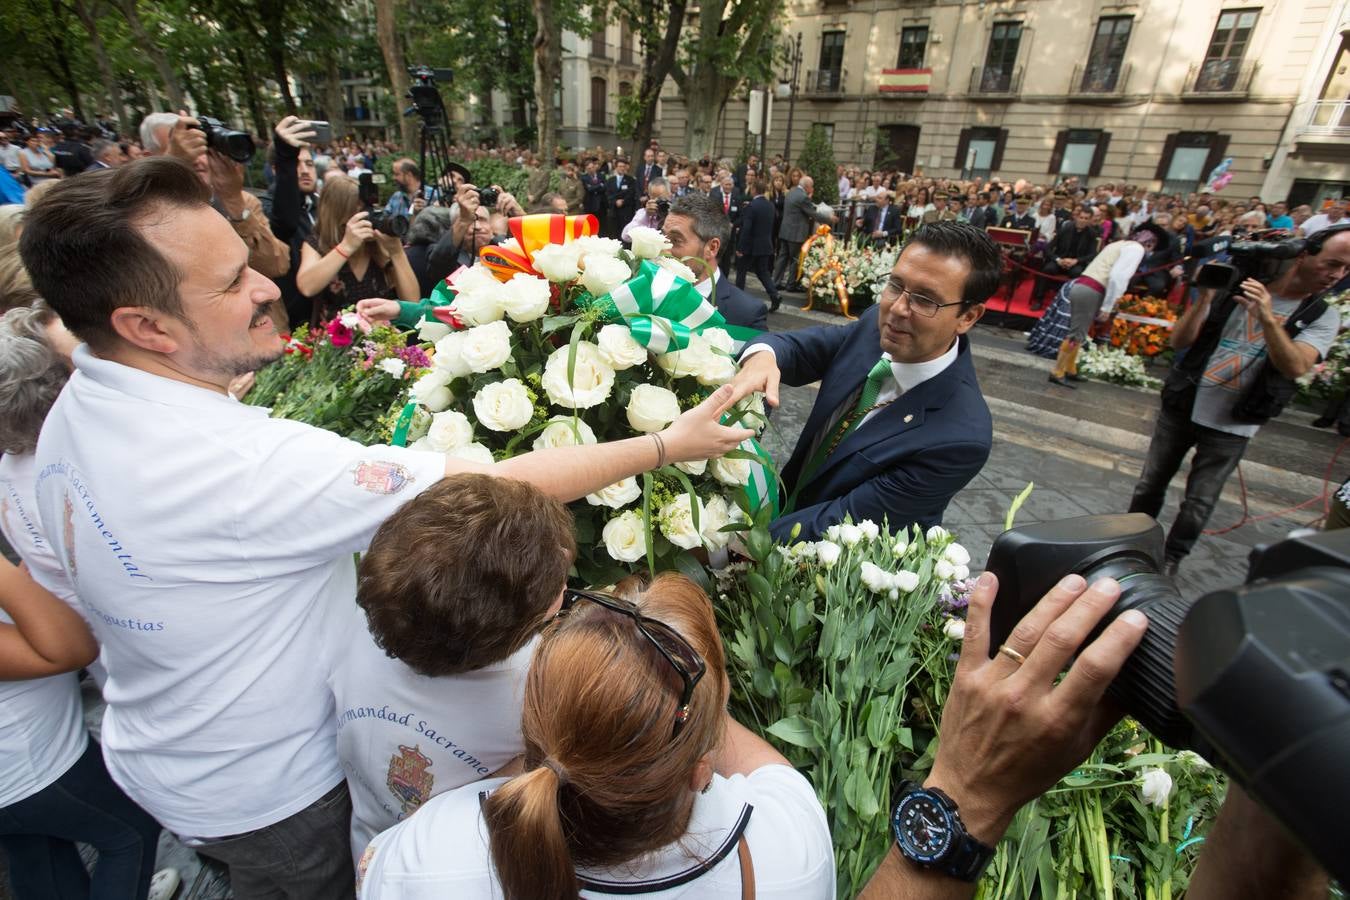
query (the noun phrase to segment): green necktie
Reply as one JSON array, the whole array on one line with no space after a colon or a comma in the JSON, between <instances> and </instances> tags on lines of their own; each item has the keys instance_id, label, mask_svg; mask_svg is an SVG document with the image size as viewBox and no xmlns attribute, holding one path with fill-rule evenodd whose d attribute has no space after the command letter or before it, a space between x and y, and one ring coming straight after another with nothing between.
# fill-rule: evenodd
<instances>
[{"instance_id":1,"label":"green necktie","mask_svg":"<svg viewBox=\"0 0 1350 900\"><path fill-rule=\"evenodd\" d=\"M832 451L860 424L865 415L876 403L877 398L888 379L893 379L892 362L883 356L872 367L863 385L854 409L842 417L814 453L797 482L797 490L806 485ZM795 503L796 490L789 504L789 511Z\"/></svg>"}]
</instances>

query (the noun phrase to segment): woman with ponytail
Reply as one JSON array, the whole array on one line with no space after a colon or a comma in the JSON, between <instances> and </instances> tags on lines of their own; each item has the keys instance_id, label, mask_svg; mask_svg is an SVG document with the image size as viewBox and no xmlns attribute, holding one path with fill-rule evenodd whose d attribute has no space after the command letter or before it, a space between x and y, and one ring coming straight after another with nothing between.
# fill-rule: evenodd
<instances>
[{"instance_id":1,"label":"woman with ponytail","mask_svg":"<svg viewBox=\"0 0 1350 900\"><path fill-rule=\"evenodd\" d=\"M833 857L826 818L811 786L780 754L729 717L725 708L728 690L722 646L710 601L700 588L682 576L665 573L646 586L632 578L613 595L567 590L561 615L547 629L534 655L523 704L524 774L508 779L489 779L437 796L406 820L375 838L360 863L361 900L418 900L444 897L567 900L625 894L663 900L678 898L833 898Z\"/></svg>"}]
</instances>

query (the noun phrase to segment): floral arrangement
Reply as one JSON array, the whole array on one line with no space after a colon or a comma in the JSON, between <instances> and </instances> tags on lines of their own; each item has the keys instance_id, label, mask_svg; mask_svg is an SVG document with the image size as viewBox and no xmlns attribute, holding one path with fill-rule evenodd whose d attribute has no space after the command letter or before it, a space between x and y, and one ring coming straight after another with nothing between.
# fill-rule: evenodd
<instances>
[{"instance_id":1,"label":"floral arrangement","mask_svg":"<svg viewBox=\"0 0 1350 900\"><path fill-rule=\"evenodd\" d=\"M1078 361L1078 372L1085 377L1119 384L1154 388L1160 386L1160 380L1149 376L1146 371L1143 357L1129 354L1125 349L1086 342Z\"/></svg>"},{"instance_id":2,"label":"floral arrangement","mask_svg":"<svg viewBox=\"0 0 1350 900\"><path fill-rule=\"evenodd\" d=\"M1143 297L1127 294L1122 296L1116 307L1116 314L1112 320L1110 338L1112 346L1121 348L1130 355L1151 357L1156 356L1169 348L1172 325L1177 319L1176 311L1165 298Z\"/></svg>"},{"instance_id":3,"label":"floral arrangement","mask_svg":"<svg viewBox=\"0 0 1350 900\"><path fill-rule=\"evenodd\" d=\"M879 295L882 285L889 276L901 249L897 246L876 247L866 236L856 235L849 242L816 240L807 249L802 262L802 283L810 289L812 274L832 267L831 262L836 262L850 300L850 306L855 309L864 307ZM813 302L832 307L839 305L835 296L826 286L817 283L813 296Z\"/></svg>"},{"instance_id":4,"label":"floral arrangement","mask_svg":"<svg viewBox=\"0 0 1350 900\"><path fill-rule=\"evenodd\" d=\"M420 346L408 346L405 334L386 325L366 331L355 312L344 312L325 325L312 330L303 324L288 336L283 358L258 371L253 387L242 401L270 408L272 416L304 422L364 443L389 442L400 401L412 381L430 367L430 360Z\"/></svg>"},{"instance_id":5,"label":"floral arrangement","mask_svg":"<svg viewBox=\"0 0 1350 900\"><path fill-rule=\"evenodd\" d=\"M448 316L457 328L436 341L430 370L409 386L408 397L421 411L409 432L412 446L483 461L500 460L540 448L603 442L660 431L735 375L736 334L693 285L697 277L682 262L665 255L671 244L655 229L633 229L631 253L614 240L594 236L594 219L585 217L533 216L511 221L516 240L484 251L481 263L450 276ZM751 443L710 462L678 463L609 486L573 504L580 550L576 565L578 576L590 584L611 584L635 569L702 571L699 553L724 548L735 533L728 528L761 503L773 504L777 485L759 445ZM754 427L764 424L762 398L748 398L727 418Z\"/></svg>"},{"instance_id":6,"label":"floral arrangement","mask_svg":"<svg viewBox=\"0 0 1350 900\"><path fill-rule=\"evenodd\" d=\"M1350 298L1350 291L1343 291L1325 298L1330 306L1338 310L1342 329L1324 359L1298 380L1300 399L1309 403L1321 405L1350 389L1350 330Z\"/></svg>"},{"instance_id":7,"label":"floral arrangement","mask_svg":"<svg viewBox=\"0 0 1350 900\"><path fill-rule=\"evenodd\" d=\"M869 521L836 525L818 542L774 547L767 533L768 516L756 513L744 542L752 559L717 574L719 626L726 646L733 714L776 746L812 782L826 810L835 847L839 897L856 896L891 845L888 817L894 789L902 778L923 778L933 763L940 713L950 688L964 630L964 613L970 589L970 554L944 528L894 532ZM1194 753L1167 753L1128 719L1116 728L1085 763L1017 816L980 885L979 897L1112 897L1169 897L1183 890L1223 792L1222 778Z\"/></svg>"}]
</instances>

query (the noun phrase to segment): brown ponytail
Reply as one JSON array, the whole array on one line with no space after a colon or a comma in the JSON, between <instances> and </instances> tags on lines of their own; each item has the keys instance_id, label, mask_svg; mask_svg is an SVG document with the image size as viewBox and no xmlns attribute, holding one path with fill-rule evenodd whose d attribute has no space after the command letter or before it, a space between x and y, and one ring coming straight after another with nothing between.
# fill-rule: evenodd
<instances>
[{"instance_id":1,"label":"brown ponytail","mask_svg":"<svg viewBox=\"0 0 1350 900\"><path fill-rule=\"evenodd\" d=\"M637 859L684 836L693 802L691 779L700 759L720 745L724 729L727 685L722 647L710 601L700 588L682 576L668 573L657 578L646 590L620 590L648 616L670 625L703 657L707 668L691 699L689 719L676 738L672 736L682 679L628 616L582 601L548 630L536 651L526 683L522 719L526 772L497 789L483 804L495 873L507 900L575 900L580 890L574 870L579 866L610 867Z\"/></svg>"}]
</instances>

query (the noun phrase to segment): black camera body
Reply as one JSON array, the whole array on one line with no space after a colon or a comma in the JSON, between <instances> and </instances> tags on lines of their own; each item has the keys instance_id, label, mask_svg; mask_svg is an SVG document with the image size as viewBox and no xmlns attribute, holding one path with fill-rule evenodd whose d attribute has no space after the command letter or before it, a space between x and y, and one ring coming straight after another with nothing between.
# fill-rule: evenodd
<instances>
[{"instance_id":1,"label":"black camera body","mask_svg":"<svg viewBox=\"0 0 1350 900\"><path fill-rule=\"evenodd\" d=\"M1227 249L1231 261L1227 263L1208 263L1201 267L1194 280L1195 287L1211 288L1223 291L1231 290L1247 278L1253 278L1265 284L1272 282L1284 272L1295 258L1305 250L1306 241L1298 238L1233 240L1223 247L1210 251L1214 253Z\"/></svg>"},{"instance_id":2,"label":"black camera body","mask_svg":"<svg viewBox=\"0 0 1350 900\"><path fill-rule=\"evenodd\" d=\"M208 116L198 116L196 127L205 132L209 149L214 150L241 164L248 163L256 153L256 147L252 136L245 132L234 130L219 120Z\"/></svg>"},{"instance_id":3,"label":"black camera body","mask_svg":"<svg viewBox=\"0 0 1350 900\"><path fill-rule=\"evenodd\" d=\"M1007 531L994 542L987 568L999 577L999 595L992 612L991 649L995 653L1024 614L1064 575L1075 572L1090 581L1110 575L1121 583L1122 595L1090 640L1126 609L1139 609L1150 619L1146 636L1108 689L1108 694L1165 744L1195 750L1225 770L1301 840L1335 878L1350 882L1350 861L1343 820L1350 801L1350 775L1344 765L1350 745L1350 531L1315 533L1254 550L1246 585L1213 591L1196 601L1184 600L1171 580L1161 574L1162 529L1145 514L1082 517Z\"/></svg>"},{"instance_id":4,"label":"black camera body","mask_svg":"<svg viewBox=\"0 0 1350 900\"><path fill-rule=\"evenodd\" d=\"M379 195L377 183L372 173L362 173L358 179L358 194L360 201L368 215L368 221L377 232L401 238L405 236L409 227L408 216L388 214L379 204Z\"/></svg>"},{"instance_id":5,"label":"black camera body","mask_svg":"<svg viewBox=\"0 0 1350 900\"><path fill-rule=\"evenodd\" d=\"M480 205L488 209L494 209L499 199L500 192L493 187L477 188Z\"/></svg>"}]
</instances>

